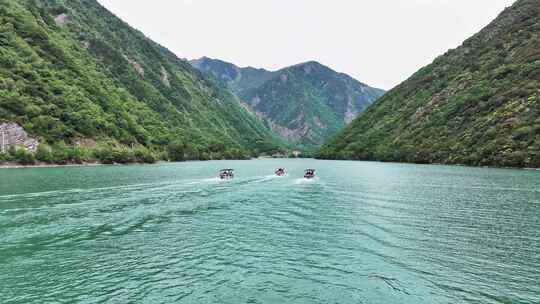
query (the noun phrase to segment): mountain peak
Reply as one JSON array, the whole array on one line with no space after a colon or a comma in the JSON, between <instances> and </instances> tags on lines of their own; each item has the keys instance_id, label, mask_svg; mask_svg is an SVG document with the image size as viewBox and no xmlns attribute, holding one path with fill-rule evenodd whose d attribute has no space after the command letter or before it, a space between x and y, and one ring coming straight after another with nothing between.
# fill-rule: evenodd
<instances>
[{"instance_id":1,"label":"mountain peak","mask_svg":"<svg viewBox=\"0 0 540 304\"><path fill-rule=\"evenodd\" d=\"M301 63L282 69L285 70L297 69L300 68L306 70L318 69L322 69L330 71L334 71L332 69L316 61L308 61L306 62Z\"/></svg>"},{"instance_id":2,"label":"mountain peak","mask_svg":"<svg viewBox=\"0 0 540 304\"><path fill-rule=\"evenodd\" d=\"M227 66L234 67L238 74L233 75L222 68L222 63L207 60L202 64L194 64L197 68L211 74L217 79L222 81L240 97L250 109L263 119L270 128L292 144L309 147L320 145L324 140L333 135L384 93L384 91L367 86L347 75L336 72L316 61L309 61L281 69L275 72L250 68L240 68L227 62Z\"/></svg>"},{"instance_id":3,"label":"mountain peak","mask_svg":"<svg viewBox=\"0 0 540 304\"><path fill-rule=\"evenodd\" d=\"M309 66L326 67L326 66L317 61L312 60L310 61L305 62L298 64L296 65L298 66Z\"/></svg>"}]
</instances>

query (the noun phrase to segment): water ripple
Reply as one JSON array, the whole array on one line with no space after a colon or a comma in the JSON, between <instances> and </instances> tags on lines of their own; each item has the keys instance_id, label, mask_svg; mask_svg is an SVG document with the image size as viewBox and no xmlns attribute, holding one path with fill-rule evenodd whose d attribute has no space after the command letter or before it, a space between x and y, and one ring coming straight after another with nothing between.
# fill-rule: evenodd
<instances>
[{"instance_id":1,"label":"water ripple","mask_svg":"<svg viewBox=\"0 0 540 304\"><path fill-rule=\"evenodd\" d=\"M0 194L0 293L0 303L82 302L87 303L534 303L540 301L540 268L540 216L538 208L539 172L343 162L317 162L310 160L270 160L253 162L210 162L119 168L112 171L106 167L89 170L71 167L69 178L54 181L57 190L32 186L31 191ZM240 175L235 180L223 182L211 177L219 167L236 167ZM311 182L298 177L305 167L317 167L320 178ZM266 173L268 169L287 165L289 176L276 178ZM104 184L100 172L119 174L117 183ZM178 177L179 165L188 177ZM41 176L26 181L39 183ZM130 185L128 176L137 181ZM47 175L48 168L39 173Z\"/></svg>"}]
</instances>

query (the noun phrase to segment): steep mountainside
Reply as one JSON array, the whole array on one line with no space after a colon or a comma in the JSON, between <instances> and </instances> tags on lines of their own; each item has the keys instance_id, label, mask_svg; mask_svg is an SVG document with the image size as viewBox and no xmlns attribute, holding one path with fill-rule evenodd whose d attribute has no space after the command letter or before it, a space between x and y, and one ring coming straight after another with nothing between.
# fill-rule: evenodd
<instances>
[{"instance_id":1,"label":"steep mountainside","mask_svg":"<svg viewBox=\"0 0 540 304\"><path fill-rule=\"evenodd\" d=\"M258 87L275 76L275 72L270 71L263 69L258 69L250 67L240 68L233 64L216 59L212 59L207 57L204 57L199 59L190 61L191 64L196 68L206 73L211 75L221 83L225 85L229 88L236 94L240 96L246 91Z\"/></svg>"},{"instance_id":2,"label":"steep mountainside","mask_svg":"<svg viewBox=\"0 0 540 304\"><path fill-rule=\"evenodd\" d=\"M492 23L457 49L451 50L388 93L337 136L324 146L319 153L320 158L357 159L410 162L529 167L540 167L540 2L536 0L518 0L512 7L507 9Z\"/></svg>"},{"instance_id":3,"label":"steep mountainside","mask_svg":"<svg viewBox=\"0 0 540 304\"><path fill-rule=\"evenodd\" d=\"M73 144L77 142L107 142L117 145L138 145L159 149L173 143L183 151L188 158L235 157L256 150L273 150L279 142L253 115L242 108L234 95L221 88L189 64L127 25L98 4L95 0L70 1L64 0L7 0L0 3L0 121L13 122L23 126L27 132L52 145L62 142Z\"/></svg>"},{"instance_id":4,"label":"steep mountainside","mask_svg":"<svg viewBox=\"0 0 540 304\"><path fill-rule=\"evenodd\" d=\"M355 80L347 75L338 73L316 62L309 62L290 67L274 72L259 69L247 68L240 68L232 64L217 60L205 58L190 62L196 67L203 71L212 75L235 92L250 110L262 119L272 130L280 135L289 142L299 146L310 147L321 145L324 141L336 133L384 93L384 91L370 87Z\"/></svg>"}]
</instances>

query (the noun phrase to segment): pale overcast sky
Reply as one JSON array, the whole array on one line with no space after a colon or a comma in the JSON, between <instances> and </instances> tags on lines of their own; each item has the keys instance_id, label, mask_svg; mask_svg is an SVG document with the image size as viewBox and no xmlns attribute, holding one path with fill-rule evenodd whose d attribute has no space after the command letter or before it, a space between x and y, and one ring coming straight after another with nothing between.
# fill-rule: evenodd
<instances>
[{"instance_id":1,"label":"pale overcast sky","mask_svg":"<svg viewBox=\"0 0 540 304\"><path fill-rule=\"evenodd\" d=\"M125 21L183 58L192 59L204 56L221 59L242 66L255 66L273 70L311 60L316 60L340 72L346 73L372 86L389 89L403 81L420 68L451 48L457 47L466 39L484 27L515 0L151 0L97 0L103 5Z\"/></svg>"}]
</instances>

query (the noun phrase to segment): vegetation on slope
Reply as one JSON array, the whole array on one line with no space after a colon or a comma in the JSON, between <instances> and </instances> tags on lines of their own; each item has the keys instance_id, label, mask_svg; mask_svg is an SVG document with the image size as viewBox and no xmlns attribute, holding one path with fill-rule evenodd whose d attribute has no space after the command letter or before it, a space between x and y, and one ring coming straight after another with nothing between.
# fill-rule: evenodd
<instances>
[{"instance_id":1,"label":"vegetation on slope","mask_svg":"<svg viewBox=\"0 0 540 304\"><path fill-rule=\"evenodd\" d=\"M325 145L318 153L319 158L393 161L406 162L525 167L540 167L540 7L537 0L519 0L512 7L507 9L492 23L457 49L451 50L389 92L343 131Z\"/></svg>"},{"instance_id":2,"label":"vegetation on slope","mask_svg":"<svg viewBox=\"0 0 540 304\"><path fill-rule=\"evenodd\" d=\"M319 146L327 139L334 135L349 122L383 94L382 90L369 87L344 74L338 73L316 62L309 62L280 70L275 77L256 88L250 89L239 96L245 101L258 113L262 114L270 128L291 142L302 146L313 147Z\"/></svg>"},{"instance_id":3,"label":"vegetation on slope","mask_svg":"<svg viewBox=\"0 0 540 304\"><path fill-rule=\"evenodd\" d=\"M240 68L232 64L218 60L204 57L198 60L191 61L191 64L202 71L211 75L221 83L233 90L252 112L256 113L265 123L268 127L290 143L308 149L321 145L325 140L334 135L349 122L382 95L384 91L370 87L355 80L347 75L338 73L316 62L308 62L290 67L274 72L267 71L263 69L245 68Z\"/></svg>"},{"instance_id":4,"label":"vegetation on slope","mask_svg":"<svg viewBox=\"0 0 540 304\"><path fill-rule=\"evenodd\" d=\"M22 149L18 149L13 145L4 153L0 153L0 164L5 163L14 163L23 165L50 164L58 164L62 165L71 164L99 163L108 164L145 163L154 163L159 159L168 159L168 155L156 153L144 147L130 148L119 146L113 146L105 144L90 149L80 146L68 146L64 143L60 142L51 147L40 145L35 153Z\"/></svg>"},{"instance_id":5,"label":"vegetation on slope","mask_svg":"<svg viewBox=\"0 0 540 304\"><path fill-rule=\"evenodd\" d=\"M208 58L209 57L203 57L199 59L190 61L191 65L199 70L212 76L220 83L231 89L236 95L241 96L245 91L259 87L267 81L276 76L275 72L270 71L263 69L258 69L250 67L240 68L233 64L221 60Z\"/></svg>"},{"instance_id":6,"label":"vegetation on slope","mask_svg":"<svg viewBox=\"0 0 540 304\"><path fill-rule=\"evenodd\" d=\"M54 147L61 145L72 146L90 140L120 150L127 146L150 150L155 154L176 149L176 159L244 158L257 153L271 153L279 148L280 142L255 117L242 108L232 94L216 85L188 64L112 15L94 0L71 1L63 0L9 0L0 2L0 121L16 122L47 145Z\"/></svg>"}]
</instances>

